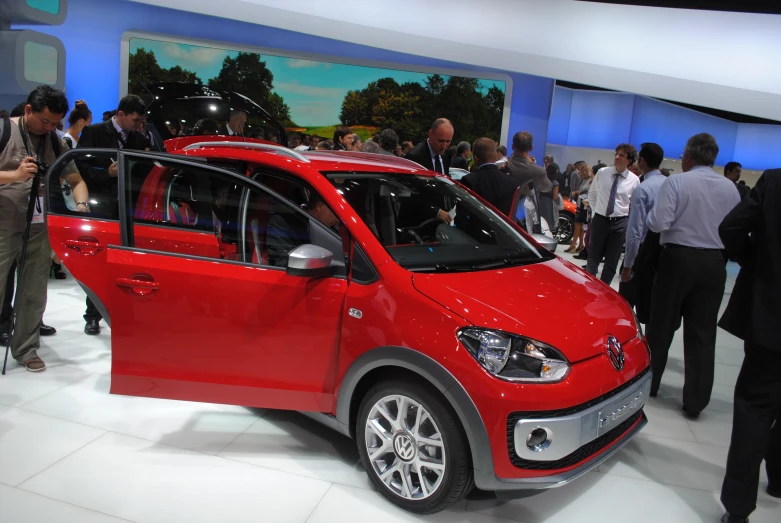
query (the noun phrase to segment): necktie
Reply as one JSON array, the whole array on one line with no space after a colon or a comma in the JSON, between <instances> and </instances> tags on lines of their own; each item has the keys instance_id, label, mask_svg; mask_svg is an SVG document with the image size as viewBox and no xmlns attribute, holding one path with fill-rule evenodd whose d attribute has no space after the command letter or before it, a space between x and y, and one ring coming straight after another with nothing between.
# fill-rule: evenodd
<instances>
[{"instance_id":1,"label":"necktie","mask_svg":"<svg viewBox=\"0 0 781 523\"><path fill-rule=\"evenodd\" d=\"M438 154L435 158L434 170L439 173L444 174L443 168L442 167L441 158Z\"/></svg>"},{"instance_id":2,"label":"necktie","mask_svg":"<svg viewBox=\"0 0 781 523\"><path fill-rule=\"evenodd\" d=\"M616 172L614 181L612 185L608 203L606 213L606 217L610 217L614 211L617 193L617 187L620 175L620 174Z\"/></svg>"}]
</instances>

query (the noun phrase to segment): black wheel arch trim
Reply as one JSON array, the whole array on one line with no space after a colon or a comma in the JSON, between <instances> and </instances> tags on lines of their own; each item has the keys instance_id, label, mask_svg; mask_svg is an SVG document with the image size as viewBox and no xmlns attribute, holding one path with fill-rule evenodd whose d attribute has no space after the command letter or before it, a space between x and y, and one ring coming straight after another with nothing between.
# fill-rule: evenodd
<instances>
[{"instance_id":1,"label":"black wheel arch trim","mask_svg":"<svg viewBox=\"0 0 781 523\"><path fill-rule=\"evenodd\" d=\"M342 379L337 400L336 420L343 429L339 431L349 435L350 427L350 413L355 389L365 375L375 369L382 367L396 367L419 374L442 393L456 413L469 442L476 484L480 488L495 484L497 480L494 471L492 451L489 437L480 413L470 397L459 381L443 366L431 358L417 351L408 348L393 346L377 347L366 352L354 361Z\"/></svg>"},{"instance_id":2,"label":"black wheel arch trim","mask_svg":"<svg viewBox=\"0 0 781 523\"><path fill-rule=\"evenodd\" d=\"M98 310L108 325L111 326L110 314L100 298L88 287L80 281L78 281L79 284L93 304Z\"/></svg>"}]
</instances>

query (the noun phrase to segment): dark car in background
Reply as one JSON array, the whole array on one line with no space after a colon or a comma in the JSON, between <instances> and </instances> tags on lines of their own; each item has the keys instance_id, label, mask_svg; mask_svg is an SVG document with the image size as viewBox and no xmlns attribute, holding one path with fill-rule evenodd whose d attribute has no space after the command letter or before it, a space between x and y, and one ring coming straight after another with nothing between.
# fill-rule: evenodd
<instances>
[{"instance_id":1,"label":"dark car in background","mask_svg":"<svg viewBox=\"0 0 781 523\"><path fill-rule=\"evenodd\" d=\"M142 98L149 102L147 109L147 121L155 126L164 140L181 136L196 135L204 136L226 134L222 129L230 119L231 111L242 111L247 115L244 136L287 146L287 136L284 128L267 110L251 99L239 93L213 88L203 85L175 82L143 83L144 94Z\"/></svg>"}]
</instances>

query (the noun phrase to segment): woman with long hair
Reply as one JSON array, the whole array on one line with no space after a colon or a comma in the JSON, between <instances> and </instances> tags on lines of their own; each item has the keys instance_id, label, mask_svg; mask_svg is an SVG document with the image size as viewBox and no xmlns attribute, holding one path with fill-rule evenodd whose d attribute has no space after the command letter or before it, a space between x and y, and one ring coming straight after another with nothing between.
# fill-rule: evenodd
<instances>
[{"instance_id":1,"label":"woman with long hair","mask_svg":"<svg viewBox=\"0 0 781 523\"><path fill-rule=\"evenodd\" d=\"M573 186L572 189L571 198L577 200L577 210L575 218L575 228L571 245L565 252L570 253L574 251L579 252L585 248L584 232L584 226L588 220L588 212L584 205L583 201L587 196L593 177L592 170L590 166L583 162L578 167L580 182L577 187Z\"/></svg>"}]
</instances>

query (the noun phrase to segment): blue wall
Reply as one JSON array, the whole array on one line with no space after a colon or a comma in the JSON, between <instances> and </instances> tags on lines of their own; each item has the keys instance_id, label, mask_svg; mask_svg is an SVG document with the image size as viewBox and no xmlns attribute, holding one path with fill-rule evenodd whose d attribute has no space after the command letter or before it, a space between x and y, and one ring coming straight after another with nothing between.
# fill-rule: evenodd
<instances>
[{"instance_id":1,"label":"blue wall","mask_svg":"<svg viewBox=\"0 0 781 523\"><path fill-rule=\"evenodd\" d=\"M774 125L740 124L738 128L735 150L736 161L741 161L744 168L762 170L781 166L781 126ZM761 158L761 163L756 160Z\"/></svg>"},{"instance_id":2,"label":"blue wall","mask_svg":"<svg viewBox=\"0 0 781 523\"><path fill-rule=\"evenodd\" d=\"M781 164L781 126L741 124L650 98L623 93L581 90L573 90L557 86L554 93L548 137L551 144L612 150L618 143L627 142L639 147L643 142L655 142L662 146L667 157L675 158L682 152L689 137L702 132L711 133L717 140L721 150L716 165L724 165L730 161L740 161L746 169L764 170Z\"/></svg>"},{"instance_id":3,"label":"blue wall","mask_svg":"<svg viewBox=\"0 0 781 523\"><path fill-rule=\"evenodd\" d=\"M647 142L658 143L665 151L666 156L675 158L683 151L686 141L693 135L704 132L712 134L716 139L720 149L716 164L723 165L733 160L738 129L737 123L664 102L636 95L635 111L630 136L630 142L637 145Z\"/></svg>"},{"instance_id":4,"label":"blue wall","mask_svg":"<svg viewBox=\"0 0 781 523\"><path fill-rule=\"evenodd\" d=\"M635 96L627 94L590 91L574 91L573 96L567 145L592 148L613 148L617 145L627 141L630 133ZM613 144L608 147L603 147L603 144Z\"/></svg>"},{"instance_id":5,"label":"blue wall","mask_svg":"<svg viewBox=\"0 0 781 523\"><path fill-rule=\"evenodd\" d=\"M564 145L568 145L568 137L570 126L570 119L572 110L573 90L569 89L565 89L557 87L554 92L549 124L548 129L548 143Z\"/></svg>"},{"instance_id":6,"label":"blue wall","mask_svg":"<svg viewBox=\"0 0 781 523\"><path fill-rule=\"evenodd\" d=\"M120 41L123 33L129 30L174 35L292 51L391 62L421 66L432 66L477 71L503 72L417 56L393 52L284 30L120 0L76 0L69 3L69 11L66 21L61 27L28 27L58 37L65 45L67 56L67 70L66 93L71 103L78 99L86 100L96 115L116 107L118 101L119 81ZM507 73L513 80L512 104L509 135L521 130L532 132L538 144L538 154L543 154L553 93L554 80L515 73Z\"/></svg>"}]
</instances>

